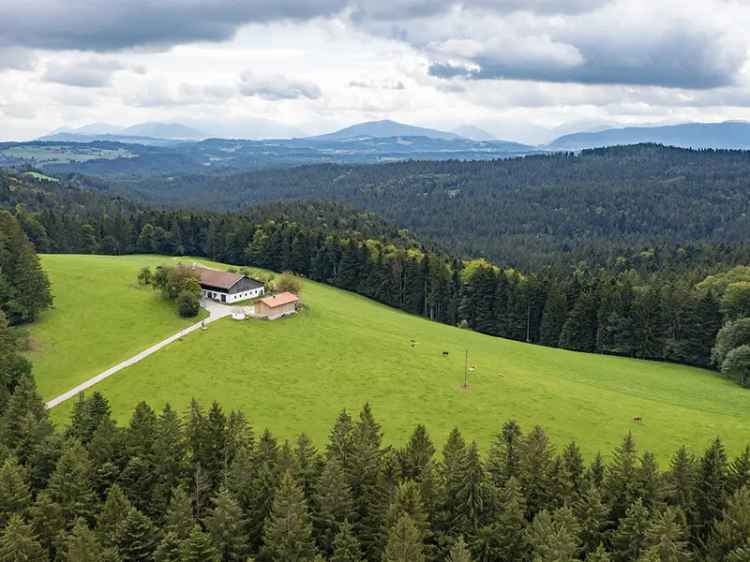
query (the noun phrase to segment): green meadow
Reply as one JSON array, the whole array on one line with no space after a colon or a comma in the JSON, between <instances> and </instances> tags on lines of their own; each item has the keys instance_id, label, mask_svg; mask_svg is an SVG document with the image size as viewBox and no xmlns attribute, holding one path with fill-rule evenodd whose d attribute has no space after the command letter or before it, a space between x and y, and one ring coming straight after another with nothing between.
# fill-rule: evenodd
<instances>
[{"instance_id":1,"label":"green meadow","mask_svg":"<svg viewBox=\"0 0 750 562\"><path fill-rule=\"evenodd\" d=\"M216 399L226 410L243 409L256 429L269 428L282 439L305 431L321 446L338 412L343 408L355 412L369 401L389 443L403 444L417 423L425 424L436 442L442 444L453 426L485 448L506 420L516 418L525 430L540 423L559 446L575 438L586 455L611 452L631 430L641 449L651 449L663 463L683 443L699 451L718 435L733 453L750 441L750 393L710 371L676 365L570 352L490 337L421 319L327 286L306 281L302 292L306 310L295 317L274 321L221 319L94 387L109 399L115 416L124 423L137 402L145 400L158 410L168 402L182 411L194 397L207 406ZM46 400L188 325L157 295L134 284L137 269L175 259L158 257L43 256L43 263L51 278L57 305L31 328L37 350L31 353L40 390ZM53 410L53 420L64 425L73 405L70 401ZM462 388L466 350L473 370L468 391Z\"/></svg>"}]
</instances>

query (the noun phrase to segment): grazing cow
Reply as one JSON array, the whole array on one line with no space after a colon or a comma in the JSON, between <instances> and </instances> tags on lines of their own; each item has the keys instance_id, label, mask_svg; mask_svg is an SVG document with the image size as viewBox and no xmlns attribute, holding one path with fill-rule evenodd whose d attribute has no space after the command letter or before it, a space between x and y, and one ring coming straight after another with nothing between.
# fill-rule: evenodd
<instances>
[{"instance_id":1,"label":"grazing cow","mask_svg":"<svg viewBox=\"0 0 750 562\"><path fill-rule=\"evenodd\" d=\"M634 417L633 418L633 422L636 423L642 423L642 417L640 416L636 416Z\"/></svg>"},{"instance_id":2,"label":"grazing cow","mask_svg":"<svg viewBox=\"0 0 750 562\"><path fill-rule=\"evenodd\" d=\"M443 357L445 357L449 356L449 352L447 351L443 351L442 354Z\"/></svg>"}]
</instances>

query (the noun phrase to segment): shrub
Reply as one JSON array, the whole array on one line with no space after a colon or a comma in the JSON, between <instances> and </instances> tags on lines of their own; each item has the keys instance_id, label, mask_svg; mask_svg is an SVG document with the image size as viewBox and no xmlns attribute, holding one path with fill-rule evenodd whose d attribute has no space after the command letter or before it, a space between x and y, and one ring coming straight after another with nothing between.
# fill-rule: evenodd
<instances>
[{"instance_id":1,"label":"shrub","mask_svg":"<svg viewBox=\"0 0 750 562\"><path fill-rule=\"evenodd\" d=\"M287 291L298 295L301 292L303 284L302 279L290 272L283 272L276 280L274 284L275 291L282 292Z\"/></svg>"},{"instance_id":2,"label":"shrub","mask_svg":"<svg viewBox=\"0 0 750 562\"><path fill-rule=\"evenodd\" d=\"M183 290L178 294L176 301L180 316L185 317L193 317L197 315L200 307L199 297L195 293L188 290Z\"/></svg>"},{"instance_id":3,"label":"shrub","mask_svg":"<svg viewBox=\"0 0 750 562\"><path fill-rule=\"evenodd\" d=\"M152 273L149 267L144 267L139 271L137 278L139 284L143 285L147 285L151 284L152 277Z\"/></svg>"},{"instance_id":4,"label":"shrub","mask_svg":"<svg viewBox=\"0 0 750 562\"><path fill-rule=\"evenodd\" d=\"M723 374L731 378L739 384L746 387L750 386L750 345L742 345L730 351L723 362L721 370Z\"/></svg>"}]
</instances>

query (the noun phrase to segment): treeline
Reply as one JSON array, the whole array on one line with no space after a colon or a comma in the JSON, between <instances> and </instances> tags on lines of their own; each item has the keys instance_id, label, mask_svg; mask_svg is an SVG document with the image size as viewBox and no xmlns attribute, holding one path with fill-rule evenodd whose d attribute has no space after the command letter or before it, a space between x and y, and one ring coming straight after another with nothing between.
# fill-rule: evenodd
<instances>
[{"instance_id":1,"label":"treeline","mask_svg":"<svg viewBox=\"0 0 750 562\"><path fill-rule=\"evenodd\" d=\"M651 145L637 145L583 151L580 155L558 154L479 162L445 161L415 161L373 165L327 165L265 170L226 176L209 175L181 176L167 180L157 176L119 186L115 191L161 204L231 210L279 200L300 199L340 200L375 213L447 248L452 254L464 257L482 257L528 271L537 270L549 264L569 264L585 258L598 265L616 249L657 245L670 246L703 243L746 244L750 223L750 151L691 150Z\"/></svg>"},{"instance_id":2,"label":"treeline","mask_svg":"<svg viewBox=\"0 0 750 562\"><path fill-rule=\"evenodd\" d=\"M10 213L0 209L0 311L3 315L3 320L15 324L33 321L41 310L51 306L52 300L49 283L45 274L42 270L33 245L29 240L18 220Z\"/></svg>"},{"instance_id":3,"label":"treeline","mask_svg":"<svg viewBox=\"0 0 750 562\"><path fill-rule=\"evenodd\" d=\"M368 405L355 418L342 410L320 451L305 435L283 443L267 430L257 434L241 412L224 412L216 402L207 410L194 401L183 414L167 405L160 413L141 402L124 428L114 423L107 401L97 393L77 401L68 428L56 433L30 376L23 376L0 413L0 561L123 562L491 562L686 562L690 560L746 562L750 553L750 447L732 460L718 438L699 457L681 447L663 470L649 452L640 453L630 434L605 462L601 456L586 461L574 441L558 451L541 427L521 428L513 420L503 425L485 455L455 429L438 455L425 427L417 426L404 447L385 446L380 426Z\"/></svg>"},{"instance_id":4,"label":"treeline","mask_svg":"<svg viewBox=\"0 0 750 562\"><path fill-rule=\"evenodd\" d=\"M400 230L365 212L355 211L334 203L296 202L258 207L249 214L224 214L143 207L97 194L85 193L88 202L82 205L63 196L63 211L44 204L34 213L17 204L15 214L36 245L48 251L70 253L152 253L201 256L236 265L252 265L279 271L289 271L373 298L385 304L444 323L463 326L492 335L575 350L721 367L724 361L712 353L716 336L725 321L750 316L750 303L744 313L730 313L721 304L727 284L716 286L699 285L708 275L728 270L746 257L744 246L714 245L649 248L612 257L602 268L582 262L575 269L549 268L533 273L502 269L480 259L467 263L435 248L419 244L408 231ZM38 187L51 197L61 197L54 187ZM750 287L739 294L750 295ZM16 199L23 190L15 189Z\"/></svg>"}]
</instances>

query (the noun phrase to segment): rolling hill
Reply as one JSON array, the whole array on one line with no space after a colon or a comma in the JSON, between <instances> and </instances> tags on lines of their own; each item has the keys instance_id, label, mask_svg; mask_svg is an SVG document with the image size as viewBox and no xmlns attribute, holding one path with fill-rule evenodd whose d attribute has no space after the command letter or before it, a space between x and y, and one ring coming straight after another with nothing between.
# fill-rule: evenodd
<instances>
[{"instance_id":1,"label":"rolling hill","mask_svg":"<svg viewBox=\"0 0 750 562\"><path fill-rule=\"evenodd\" d=\"M514 417L526 428L541 423L558 445L577 438L585 454L609 453L629 430L663 462L682 443L699 450L719 434L733 453L743 446L750 424L746 391L713 373L689 367L570 352L509 341L435 323L390 309L358 296L308 281L302 293L307 309L299 316L275 322L221 320L96 386L110 400L114 415L123 422L141 399L158 408L168 401L181 412L195 396L203 402L219 400L226 409L242 409L256 428L270 427L286 439L304 430L320 445L340 409L357 410L368 400L392 443L403 443L416 423L425 423L439 444L455 426L485 447L504 421ZM134 285L137 269L176 259L156 256L111 257L46 255L42 259L53 285L57 306L31 328L36 350L31 355L40 390L47 399L124 359L148 343L176 332L180 325L151 291ZM466 350L474 370L469 391L462 390ZM53 411L53 419L63 424L73 405L69 402ZM633 416L642 416L643 424L633 424Z\"/></svg>"},{"instance_id":2,"label":"rolling hill","mask_svg":"<svg viewBox=\"0 0 750 562\"><path fill-rule=\"evenodd\" d=\"M718 123L690 123L666 126L632 127L606 129L601 131L573 133L559 137L546 147L551 150L579 150L609 146L645 143L655 143L684 148L743 149L750 149L750 123L735 121Z\"/></svg>"},{"instance_id":3,"label":"rolling hill","mask_svg":"<svg viewBox=\"0 0 750 562\"><path fill-rule=\"evenodd\" d=\"M462 138L459 134L442 131L399 123L391 120L381 120L361 123L330 133L308 138L312 140L329 141L336 141L351 140L361 138L381 138L404 137L424 137L443 140L454 140Z\"/></svg>"}]
</instances>

